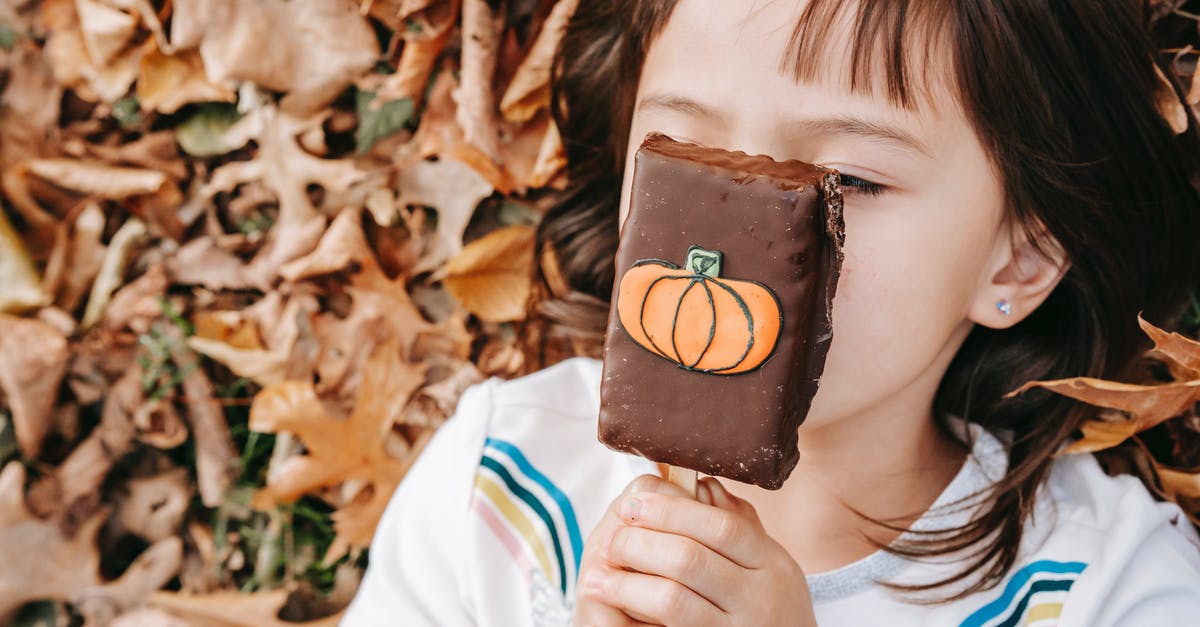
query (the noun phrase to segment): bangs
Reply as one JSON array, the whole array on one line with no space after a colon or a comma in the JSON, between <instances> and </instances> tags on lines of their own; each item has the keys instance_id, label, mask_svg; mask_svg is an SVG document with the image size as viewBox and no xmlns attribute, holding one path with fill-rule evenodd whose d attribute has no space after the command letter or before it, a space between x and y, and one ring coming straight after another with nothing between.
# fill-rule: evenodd
<instances>
[{"instance_id":1,"label":"bangs","mask_svg":"<svg viewBox=\"0 0 1200 627\"><path fill-rule=\"evenodd\" d=\"M782 69L798 81L817 81L831 76L821 76L821 70L847 63L846 59L832 57L841 53L833 44L843 43L849 51L849 92L874 96L880 87L891 104L905 110L914 110L919 102L933 103L935 81L941 81L956 92L955 67L958 62L951 36L953 4L934 0L861 0L854 2L839 0L811 0L801 14L790 38ZM935 74L937 54L951 54L950 61L941 72ZM837 26L848 25L849 41L839 43Z\"/></svg>"}]
</instances>

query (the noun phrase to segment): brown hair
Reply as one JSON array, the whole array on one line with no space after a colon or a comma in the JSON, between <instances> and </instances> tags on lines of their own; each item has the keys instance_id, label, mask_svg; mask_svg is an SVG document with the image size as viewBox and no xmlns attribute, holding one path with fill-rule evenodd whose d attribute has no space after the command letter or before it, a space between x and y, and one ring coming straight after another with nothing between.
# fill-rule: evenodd
<instances>
[{"instance_id":1,"label":"brown hair","mask_svg":"<svg viewBox=\"0 0 1200 627\"><path fill-rule=\"evenodd\" d=\"M1057 449L1090 414L1090 408L1038 389L1011 398L1005 395L1028 380L1083 376L1121 378L1130 375L1144 346L1136 321L1139 311L1156 324L1173 322L1200 274L1200 264L1192 249L1200 232L1198 159L1200 155L1194 117L1187 132L1176 135L1156 110L1158 55L1149 33L1149 7L1134 0L1030 0L998 3L979 0L904 0L851 3L811 0L793 32L791 68L797 79L811 79L822 63L821 36L836 20L849 17L854 27L851 89L869 92L868 74L878 67L886 72L886 96L899 106L912 107L914 88L908 59L914 36L926 35L925 44L944 41L953 59L953 77L961 104L1003 178L1007 216L1040 242L1061 247L1071 264L1065 278L1041 307L1008 331L974 328L947 371L933 403L941 427L950 432L946 417L956 415L1012 437L1007 474L988 491L989 503L965 526L886 548L908 556L932 556L968 549L969 564L954 577L905 590L933 589L977 575L955 598L995 585L1014 565L1024 523ZM568 155L570 186L539 226L540 289L526 328L534 368L576 353L599 356L613 281L622 168L635 94L646 50L671 13L676 0L613 0L582 3L562 40L554 68L554 112Z\"/></svg>"}]
</instances>

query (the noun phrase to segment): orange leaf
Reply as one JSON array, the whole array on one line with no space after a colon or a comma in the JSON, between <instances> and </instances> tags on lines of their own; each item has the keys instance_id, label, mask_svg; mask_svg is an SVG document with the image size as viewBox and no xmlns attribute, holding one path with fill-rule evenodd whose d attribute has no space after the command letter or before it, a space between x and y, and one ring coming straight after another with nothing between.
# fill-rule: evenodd
<instances>
[{"instance_id":1,"label":"orange leaf","mask_svg":"<svg viewBox=\"0 0 1200 627\"><path fill-rule=\"evenodd\" d=\"M255 398L250 411L250 429L266 432L289 431L304 442L308 454L290 458L271 471L266 487L254 496L255 506L261 508L292 501L306 493L351 479L360 479L370 484L371 494L363 508L374 516L355 520L362 526L350 537L342 525L335 525L336 536L328 560L337 559L333 549L344 551L346 547L365 547L371 538L362 529L373 531L386 503L407 467L386 452L384 442L392 424L416 389L423 383L425 366L406 363L401 360L397 339L378 346L367 361L353 412L346 421L335 420L326 413L311 382L284 381L262 390Z\"/></svg>"},{"instance_id":2,"label":"orange leaf","mask_svg":"<svg viewBox=\"0 0 1200 627\"><path fill-rule=\"evenodd\" d=\"M523 319L530 290L535 229L528 226L510 226L495 231L469 244L445 265L442 271L434 276L441 276L446 289L467 309L483 320L497 322Z\"/></svg>"},{"instance_id":3,"label":"orange leaf","mask_svg":"<svg viewBox=\"0 0 1200 627\"><path fill-rule=\"evenodd\" d=\"M1168 333L1148 322L1139 316L1138 321L1142 329L1155 343L1154 352L1163 357L1163 361L1169 366L1172 376L1177 380L1183 380L1200 378L1200 342L1185 337L1177 333Z\"/></svg>"},{"instance_id":4,"label":"orange leaf","mask_svg":"<svg viewBox=\"0 0 1200 627\"><path fill-rule=\"evenodd\" d=\"M278 589L247 594L232 590L200 595L168 592L157 592L150 597L150 603L186 619L192 624L245 627L334 627L342 617L343 612L306 622L292 622L279 619L279 613L287 601L288 590Z\"/></svg>"},{"instance_id":5,"label":"orange leaf","mask_svg":"<svg viewBox=\"0 0 1200 627\"><path fill-rule=\"evenodd\" d=\"M1184 497L1191 498L1200 498L1200 474L1184 472L1167 468L1161 466L1156 468L1164 490L1172 498Z\"/></svg>"},{"instance_id":6,"label":"orange leaf","mask_svg":"<svg viewBox=\"0 0 1200 627\"><path fill-rule=\"evenodd\" d=\"M1095 406L1118 410L1128 417L1122 420L1092 419L1080 426L1084 437L1065 448L1064 454L1082 453L1110 448L1141 432L1156 426L1187 411L1200 400L1200 379L1197 375L1200 364L1200 344L1175 333L1169 334L1139 317L1141 328L1156 342L1155 351L1166 360L1177 380L1171 383L1148 385L1129 384L1085 377L1080 377L1051 381L1030 381L1008 395L1013 396L1035 387L1042 388Z\"/></svg>"}]
</instances>

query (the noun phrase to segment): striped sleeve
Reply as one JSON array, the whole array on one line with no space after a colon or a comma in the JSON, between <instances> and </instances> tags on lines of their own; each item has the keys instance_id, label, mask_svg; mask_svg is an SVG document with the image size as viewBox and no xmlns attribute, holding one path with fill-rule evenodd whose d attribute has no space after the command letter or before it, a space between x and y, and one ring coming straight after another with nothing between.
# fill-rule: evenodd
<instances>
[{"instance_id":1,"label":"striped sleeve","mask_svg":"<svg viewBox=\"0 0 1200 627\"><path fill-rule=\"evenodd\" d=\"M490 437L486 440L475 479L471 510L485 522L496 542L504 547L527 578L535 574L554 585L563 600L572 597L581 559L583 540L575 510L568 496L514 444L504 440Z\"/></svg>"},{"instance_id":2,"label":"striped sleeve","mask_svg":"<svg viewBox=\"0 0 1200 627\"><path fill-rule=\"evenodd\" d=\"M1027 625L1041 627L1057 625L1066 599L1075 582L1088 566L1084 562L1070 561L1038 560L1022 567L1012 574L997 597L977 610L961 623L961 627L1014 627Z\"/></svg>"}]
</instances>

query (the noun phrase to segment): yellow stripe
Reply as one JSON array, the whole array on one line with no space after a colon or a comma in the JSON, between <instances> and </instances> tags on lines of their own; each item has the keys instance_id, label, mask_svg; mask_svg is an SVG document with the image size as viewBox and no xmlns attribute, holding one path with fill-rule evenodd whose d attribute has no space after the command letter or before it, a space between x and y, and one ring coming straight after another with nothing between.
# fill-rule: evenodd
<instances>
[{"instance_id":1,"label":"yellow stripe","mask_svg":"<svg viewBox=\"0 0 1200 627\"><path fill-rule=\"evenodd\" d=\"M509 497L508 493L483 473L478 473L476 477L475 486L486 495L496 508L518 532L525 540L527 544L533 551L548 580L552 580L556 576L551 571L551 563L542 537L538 534L526 515Z\"/></svg>"},{"instance_id":2,"label":"yellow stripe","mask_svg":"<svg viewBox=\"0 0 1200 627\"><path fill-rule=\"evenodd\" d=\"M1031 607L1027 612L1024 624L1028 625L1044 619L1057 618L1061 615L1062 609L1062 603L1044 603Z\"/></svg>"}]
</instances>

